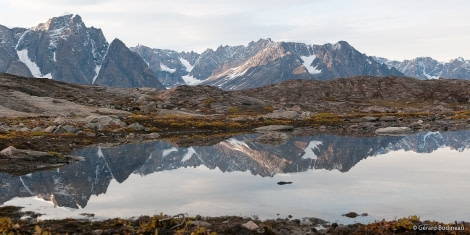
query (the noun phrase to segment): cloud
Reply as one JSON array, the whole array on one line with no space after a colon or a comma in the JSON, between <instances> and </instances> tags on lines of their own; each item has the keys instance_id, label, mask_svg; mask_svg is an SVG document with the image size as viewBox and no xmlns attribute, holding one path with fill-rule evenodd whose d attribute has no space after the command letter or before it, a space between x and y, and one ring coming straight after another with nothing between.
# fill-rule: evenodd
<instances>
[{"instance_id":1,"label":"cloud","mask_svg":"<svg viewBox=\"0 0 470 235\"><path fill-rule=\"evenodd\" d=\"M444 1L432 0L426 2L399 0L393 2L381 0L353 0L349 1L333 0L296 0L292 1L274 0L227 0L223 1L209 0L192 1L188 0L159 1L147 0L130 1L126 0L74 0L68 1L54 0L32 1L3 0L0 4L0 24L11 27L15 26L30 27L66 12L80 14L87 26L101 28L109 40L118 37L131 47L139 43L156 48L199 51L221 45L245 45L249 42L268 37L274 40L282 40L306 42L320 44L328 42L333 43L339 40L346 40L363 53L400 59L427 55L443 60L462 56L468 58L470 30L469 2L461 0Z\"/></svg>"}]
</instances>

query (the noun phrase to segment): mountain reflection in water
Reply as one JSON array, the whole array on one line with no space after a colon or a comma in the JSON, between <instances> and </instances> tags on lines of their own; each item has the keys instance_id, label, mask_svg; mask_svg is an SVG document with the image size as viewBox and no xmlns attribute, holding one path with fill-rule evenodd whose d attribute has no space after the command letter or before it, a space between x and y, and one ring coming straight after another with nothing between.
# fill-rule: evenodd
<instances>
[{"instance_id":1,"label":"mountain reflection in water","mask_svg":"<svg viewBox=\"0 0 470 235\"><path fill-rule=\"evenodd\" d=\"M313 204L332 203L325 199L343 190L328 188L335 183L329 181L339 177L345 182L354 177L353 173L349 173L358 162L369 157L396 152L430 153L444 147L458 153L470 147L470 131L443 132L424 132L413 135L396 137L379 136L366 138L326 135L295 137L286 143L278 146L266 145L254 141L256 134L238 136L211 146L178 147L162 141L123 145L111 148L97 147L78 150L72 154L85 157L85 161L63 167L57 170L32 173L26 176L14 177L7 174L0 174L0 204L15 204L15 199L36 197L51 202L57 207L72 208L84 210L92 197L99 203L88 210L92 213L100 210L100 206L109 205L108 211L128 210L140 202L125 202L119 199L125 194L140 193L134 191L143 190L143 194L148 193L160 199L142 207L152 209L154 213L159 213L163 205L184 210L176 212L191 212L205 214L207 207L211 207L210 198L214 201L220 201L219 215L238 213L249 216L242 208L247 207L254 213L269 216L269 212L264 212L255 205L273 203L277 205L287 204L287 209L280 206L271 215L281 212L296 214L321 213L328 217L326 207L321 212L304 208L303 204ZM329 206L337 213L346 213L351 208L359 208L360 212L367 212L373 216L373 211L362 211L360 205L365 203L359 198L347 198L351 205L334 209L334 205ZM248 198L238 195L238 199L232 197L238 190L259 191L257 195L264 195L275 202L267 202L267 198ZM288 190L297 190L300 196L290 198L284 201L270 194L284 194ZM306 185L320 179L331 184L322 184L317 182L314 189L300 186L304 180ZM285 178L294 181L292 185L279 186L274 183ZM466 171L455 176L470 179L470 172ZM152 212L147 211L140 213L136 210L124 215L132 216ZM461 185L464 194L470 194L469 185ZM358 192L347 192L354 194L366 189L359 184L354 188ZM322 192L325 202L312 194ZM119 216L112 212L102 214L109 217ZM380 177L381 172L377 172L366 177ZM401 184L383 179L384 184ZM153 187L159 187L150 193L144 191ZM319 169L325 169L324 173L313 173ZM237 200L245 200L245 204L238 204ZM416 196L422 199L427 200L425 195ZM198 174L208 178L198 178ZM397 178L401 172L397 169ZM226 184L232 184L231 190ZM374 188L370 193L374 197ZM168 194L166 199L160 196Z\"/></svg>"}]
</instances>

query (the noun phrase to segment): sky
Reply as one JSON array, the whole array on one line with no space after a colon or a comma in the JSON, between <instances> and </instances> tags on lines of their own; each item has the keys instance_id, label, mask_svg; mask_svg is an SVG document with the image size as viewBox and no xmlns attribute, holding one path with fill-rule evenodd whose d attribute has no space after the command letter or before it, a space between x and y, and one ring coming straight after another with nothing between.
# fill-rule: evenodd
<instances>
[{"instance_id":1,"label":"sky","mask_svg":"<svg viewBox=\"0 0 470 235\"><path fill-rule=\"evenodd\" d=\"M274 41L288 41L315 44L335 43L341 40L346 41L361 52L371 56L378 56L396 60L412 59L416 57L429 56L440 61L446 61L460 57L470 60L470 1L464 0L329 0L159 0L0 0L0 24L9 27L23 27L28 28L47 21L51 17L67 14L79 14L87 27L101 28L108 41L118 38L130 47L140 44L154 48L201 52L208 48L216 49L219 45L246 45L261 38L270 38Z\"/></svg>"}]
</instances>

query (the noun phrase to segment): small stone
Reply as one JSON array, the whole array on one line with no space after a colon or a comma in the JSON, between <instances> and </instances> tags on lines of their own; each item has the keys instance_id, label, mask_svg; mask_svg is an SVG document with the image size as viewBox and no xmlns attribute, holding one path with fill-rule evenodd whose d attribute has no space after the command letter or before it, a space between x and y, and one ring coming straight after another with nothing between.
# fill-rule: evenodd
<instances>
[{"instance_id":1,"label":"small stone","mask_svg":"<svg viewBox=\"0 0 470 235\"><path fill-rule=\"evenodd\" d=\"M48 126L48 127L44 129L44 132L50 133L54 132L54 130L58 127L54 125L51 126Z\"/></svg>"},{"instance_id":2,"label":"small stone","mask_svg":"<svg viewBox=\"0 0 470 235\"><path fill-rule=\"evenodd\" d=\"M133 129L135 131L140 131L145 129L145 127L140 124L141 123L136 122L131 124L127 127Z\"/></svg>"},{"instance_id":3,"label":"small stone","mask_svg":"<svg viewBox=\"0 0 470 235\"><path fill-rule=\"evenodd\" d=\"M242 224L243 227L248 229L249 230L253 231L259 228L259 226L255 223L253 221L249 221L246 223Z\"/></svg>"},{"instance_id":4,"label":"small stone","mask_svg":"<svg viewBox=\"0 0 470 235\"><path fill-rule=\"evenodd\" d=\"M32 129L31 130L31 131L36 132L42 132L44 129L41 127L36 127Z\"/></svg>"},{"instance_id":5,"label":"small stone","mask_svg":"<svg viewBox=\"0 0 470 235\"><path fill-rule=\"evenodd\" d=\"M379 118L380 121L387 122L393 122L397 121L398 117L397 119L397 116L383 116Z\"/></svg>"},{"instance_id":6,"label":"small stone","mask_svg":"<svg viewBox=\"0 0 470 235\"><path fill-rule=\"evenodd\" d=\"M355 212L350 212L342 215L349 218L357 218L355 217L359 216L359 214Z\"/></svg>"},{"instance_id":7,"label":"small stone","mask_svg":"<svg viewBox=\"0 0 470 235\"><path fill-rule=\"evenodd\" d=\"M55 118L53 122L56 124L61 125L65 123L66 122L66 118L63 116L59 116Z\"/></svg>"},{"instance_id":8,"label":"small stone","mask_svg":"<svg viewBox=\"0 0 470 235\"><path fill-rule=\"evenodd\" d=\"M379 118L377 117L369 116L365 116L361 118L362 121L369 122L374 122L379 120Z\"/></svg>"}]
</instances>

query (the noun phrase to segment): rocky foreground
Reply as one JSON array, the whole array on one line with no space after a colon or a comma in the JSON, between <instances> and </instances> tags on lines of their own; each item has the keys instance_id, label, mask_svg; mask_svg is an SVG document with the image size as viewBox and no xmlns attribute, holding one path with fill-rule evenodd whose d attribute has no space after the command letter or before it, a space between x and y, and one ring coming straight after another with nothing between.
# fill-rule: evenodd
<instances>
[{"instance_id":1,"label":"rocky foreground","mask_svg":"<svg viewBox=\"0 0 470 235\"><path fill-rule=\"evenodd\" d=\"M385 77L356 77L327 81L295 80L260 88L237 91L225 91L209 86L181 86L166 90L147 88L137 88L129 89L70 84L51 80L20 77L7 74L0 74L0 151L12 147L23 152L23 156L2 154L0 171L21 175L36 170L68 163L77 159L67 156L73 149L96 144L111 146L126 143L158 139L164 139L180 145L207 145L240 133L252 132L256 127L278 125L289 126L289 134L279 130L264 131L259 140L266 144L279 144L291 136L324 133L360 136L385 135L404 135L419 131L442 131L466 129L470 128L470 81L445 79L424 81L411 78ZM30 159L24 156L30 150Z\"/></svg>"},{"instance_id":2,"label":"rocky foreground","mask_svg":"<svg viewBox=\"0 0 470 235\"><path fill-rule=\"evenodd\" d=\"M190 216L182 214L172 216L166 215L145 216L128 219L116 218L100 221L92 220L93 214L87 215L91 219L72 219L40 221L36 219L39 215L31 212L23 212L17 207L7 206L0 208L0 231L4 234L94 234L187 234L209 235L222 234L278 234L282 235L295 234L470 234L470 223L464 222L444 223L433 221L421 221L419 217L413 216L387 221L383 220L365 224L338 225L337 223L332 223L316 218L293 219L288 217L261 221L256 216L252 217L225 216L217 217ZM350 217L361 216L354 212L343 215Z\"/></svg>"}]
</instances>

